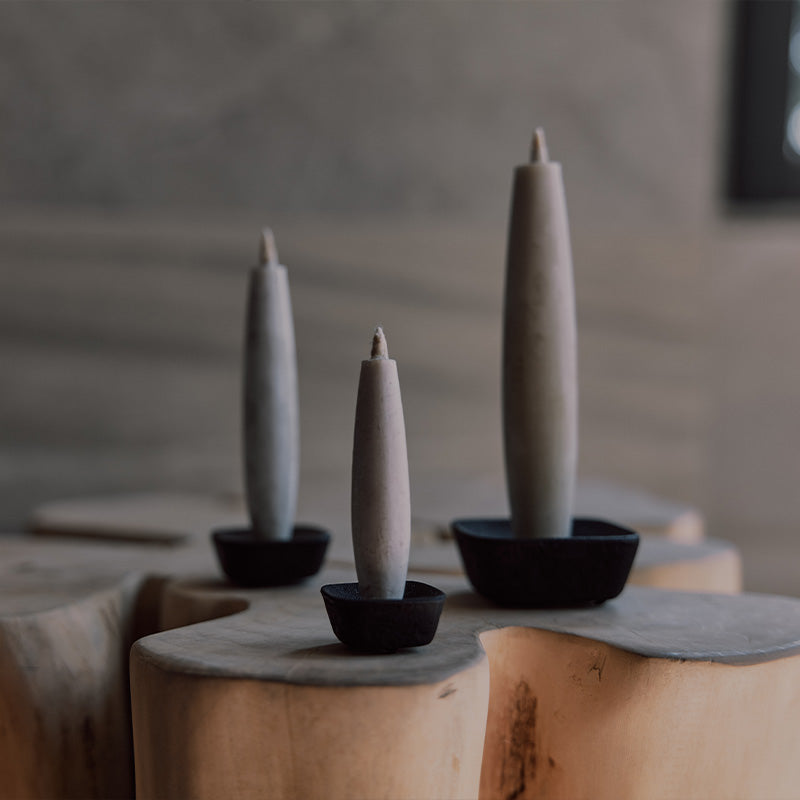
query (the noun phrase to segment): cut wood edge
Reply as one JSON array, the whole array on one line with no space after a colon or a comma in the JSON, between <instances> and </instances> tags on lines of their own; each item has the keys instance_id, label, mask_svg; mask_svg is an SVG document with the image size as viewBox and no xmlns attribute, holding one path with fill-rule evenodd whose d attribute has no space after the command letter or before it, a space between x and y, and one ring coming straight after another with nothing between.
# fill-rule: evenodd
<instances>
[{"instance_id":1,"label":"cut wood edge","mask_svg":"<svg viewBox=\"0 0 800 800\"><path fill-rule=\"evenodd\" d=\"M247 611L251 605L251 599L244 595L239 596L235 587L224 586L227 591L219 591L221 585L220 581L197 582L180 581L174 580L167 583L165 591L161 593L160 599L158 631L165 631L222 618Z\"/></svg>"},{"instance_id":2,"label":"cut wood edge","mask_svg":"<svg viewBox=\"0 0 800 800\"><path fill-rule=\"evenodd\" d=\"M488 664L485 658L446 680L430 684L340 687L312 686L261 681L211 678L169 671L134 653L131 663L136 789L137 798L190 797L196 800L213 800L234 795L241 800L269 797L301 797L308 800L348 800L355 797L389 797L401 800L477 798L489 692Z\"/></svg>"},{"instance_id":3,"label":"cut wood edge","mask_svg":"<svg viewBox=\"0 0 800 800\"><path fill-rule=\"evenodd\" d=\"M501 800L509 797L564 798L591 797L595 800L644 800L661 798L761 800L796 797L800 766L795 751L800 735L800 654L751 666L645 657L580 637L529 628L505 628L480 635L490 662L491 688L481 781L480 800Z\"/></svg>"},{"instance_id":4,"label":"cut wood edge","mask_svg":"<svg viewBox=\"0 0 800 800\"><path fill-rule=\"evenodd\" d=\"M132 747L128 682L128 650L137 636L148 633L146 610L140 617L140 606L150 604L152 587L141 576L131 573L112 585L52 608L26 614L0 617L0 771L3 797L82 797L86 798L133 797L134 781L130 756Z\"/></svg>"}]
</instances>

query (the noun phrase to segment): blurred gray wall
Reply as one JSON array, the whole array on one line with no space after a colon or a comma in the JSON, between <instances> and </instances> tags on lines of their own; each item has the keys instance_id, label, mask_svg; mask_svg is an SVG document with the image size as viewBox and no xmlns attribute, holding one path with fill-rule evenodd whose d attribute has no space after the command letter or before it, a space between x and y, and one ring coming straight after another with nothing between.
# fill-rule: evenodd
<instances>
[{"instance_id":1,"label":"blurred gray wall","mask_svg":"<svg viewBox=\"0 0 800 800\"><path fill-rule=\"evenodd\" d=\"M710 218L715 161L712 128L720 101L716 82L722 26L717 2L682 0L664 3L587 2L282 3L129 3L3 4L0 8L0 147L0 202L43 203L121 208L254 207L266 212L427 214L499 218L506 213L509 166L525 155L533 125L545 125L555 154L567 161L572 215L579 224L662 222L697 224Z\"/></svg>"},{"instance_id":2,"label":"blurred gray wall","mask_svg":"<svg viewBox=\"0 0 800 800\"><path fill-rule=\"evenodd\" d=\"M642 485L702 506L715 534L734 537L765 563L793 563L800 516L800 387L795 344L800 338L800 229L793 220L729 218L720 200L729 71L730 5L722 0L368 3L0 3L0 319L6 356L0 449L4 525L18 524L30 504L54 495L153 486L200 488L237 484L235 387L241 274L221 278L228 265L250 263L250 231L266 220L284 221L289 254L302 261L304 220L346 220L364 272L348 273L348 237L337 239L333 273L321 270L295 293L296 306L320 308L337 296L329 281L369 280L370 246L385 287L408 279L408 259L438 258L473 292L472 307L483 316L467 346L493 353L511 167L525 158L533 125L546 126L552 156L564 163L575 250L581 352L581 471ZM96 381L63 414L64 382L78 373L91 383L93 362L137 352L143 365L169 354L158 375L160 400L172 413L158 418L159 401L141 402L140 418L115 414L114 381ZM464 363L463 387L495 414L496 401ZM310 453L320 432L309 412L304 423ZM403 231L427 230L426 239L404 248ZM209 395L208 404L186 396L186 382ZM399 342L415 331L398 316ZM413 355L434 376L421 343ZM193 306L181 292L193 273ZM774 589L794 590L793 573ZM447 306L456 315L465 288ZM383 234L362 235L376 219ZM415 289L421 315L429 296ZM188 357L204 342L204 361ZM436 417L447 435L447 408ZM320 285L334 292L319 301Z\"/></svg>"}]
</instances>

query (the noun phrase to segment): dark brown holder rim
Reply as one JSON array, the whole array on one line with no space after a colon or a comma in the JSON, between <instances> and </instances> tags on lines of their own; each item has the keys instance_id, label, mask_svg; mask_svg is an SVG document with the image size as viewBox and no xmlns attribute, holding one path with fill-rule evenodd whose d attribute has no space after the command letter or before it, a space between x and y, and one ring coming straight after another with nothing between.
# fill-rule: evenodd
<instances>
[{"instance_id":1,"label":"dark brown holder rim","mask_svg":"<svg viewBox=\"0 0 800 800\"><path fill-rule=\"evenodd\" d=\"M250 527L225 528L214 530L211 535L222 570L233 584L246 587L268 587L294 584L317 573L322 565L330 538L329 531L315 526L299 525L293 528L292 538L287 540L265 540L254 537Z\"/></svg>"},{"instance_id":2,"label":"dark brown holder rim","mask_svg":"<svg viewBox=\"0 0 800 800\"><path fill-rule=\"evenodd\" d=\"M357 583L328 584L322 587L321 591L334 634L342 643L357 651L373 653L391 653L401 649L428 645L434 637L446 597L445 593L437 588L421 582L407 580L403 599L373 599L360 597Z\"/></svg>"},{"instance_id":3,"label":"dark brown holder rim","mask_svg":"<svg viewBox=\"0 0 800 800\"><path fill-rule=\"evenodd\" d=\"M620 594L627 580L638 547L639 537L634 531L601 519L577 518L573 520L572 535L568 537L542 539L513 537L509 519L461 519L453 521L451 526L457 542L466 573L474 589L484 597L500 605L525 608L572 607L597 605Z\"/></svg>"}]
</instances>

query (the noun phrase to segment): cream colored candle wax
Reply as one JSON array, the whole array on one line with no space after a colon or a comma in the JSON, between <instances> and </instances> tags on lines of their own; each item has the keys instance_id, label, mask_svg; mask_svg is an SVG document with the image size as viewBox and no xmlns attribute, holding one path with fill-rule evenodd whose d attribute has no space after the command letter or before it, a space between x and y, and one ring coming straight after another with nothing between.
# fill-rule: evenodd
<instances>
[{"instance_id":1,"label":"cream colored candle wax","mask_svg":"<svg viewBox=\"0 0 800 800\"><path fill-rule=\"evenodd\" d=\"M572 263L569 230L561 165L549 161L543 130L537 129L534 136L530 163L515 168L508 242L504 311L503 364L503 418L505 457L512 529L516 537L561 537L570 535L577 454L577 410L576 331Z\"/></svg>"},{"instance_id":2,"label":"cream colored candle wax","mask_svg":"<svg viewBox=\"0 0 800 800\"><path fill-rule=\"evenodd\" d=\"M259 264L250 271L245 333L243 399L243 441L247 502L254 537L284 541L292 536L297 497L299 469L299 435L296 352L291 302L286 267L280 264L272 232L266 228L261 235Z\"/></svg>"},{"instance_id":3,"label":"cream colored candle wax","mask_svg":"<svg viewBox=\"0 0 800 800\"><path fill-rule=\"evenodd\" d=\"M403 598L407 572L410 542L410 496L407 452L403 410L396 362L389 358L384 332L379 326L375 331L370 359L362 361L358 390L353 445L351 510L353 546L360 595L367 598Z\"/></svg>"}]
</instances>

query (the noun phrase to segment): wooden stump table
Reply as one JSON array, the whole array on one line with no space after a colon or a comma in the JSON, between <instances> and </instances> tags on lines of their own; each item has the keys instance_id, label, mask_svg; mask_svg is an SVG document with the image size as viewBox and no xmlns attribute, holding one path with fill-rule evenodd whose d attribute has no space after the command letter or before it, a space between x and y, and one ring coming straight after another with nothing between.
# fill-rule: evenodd
<instances>
[{"instance_id":1,"label":"wooden stump table","mask_svg":"<svg viewBox=\"0 0 800 800\"><path fill-rule=\"evenodd\" d=\"M353 654L334 640L316 583L287 589L239 590L217 580L172 582L166 589L163 620L174 629L141 639L133 646L131 664L137 792L139 798L436 798L766 798L797 797L800 767L795 751L800 738L800 601L772 596L696 594L629 587L618 599L592 609L534 611L499 609L475 595L461 578L427 576L449 595L437 636L430 646L385 656ZM323 582L351 581L351 572L327 570Z\"/></svg>"},{"instance_id":2,"label":"wooden stump table","mask_svg":"<svg viewBox=\"0 0 800 800\"><path fill-rule=\"evenodd\" d=\"M428 574L428 581L452 591L440 636L429 649L386 659L351 657L333 639L318 591L321 580L353 580L350 542L340 534L329 552L329 572L300 587L272 592L242 593L219 582L181 583L181 576L219 574L208 540L208 527L241 518L236 499L146 495L53 505L37 517L50 525L55 537L0 537L0 798L93 798L134 796L127 657L131 643L164 627L176 628L195 621L249 610L240 617L228 617L234 627L262 619L267 607L278 615L265 639L257 621L252 653L259 659L263 648L282 647L299 636L289 681L270 673L244 679L233 666L226 682L213 682L226 697L231 691L249 707L251 689L265 690L273 700L282 692L306 704L307 691L324 672L332 682L316 685L319 696L354 722L366 741L384 703L391 709L413 702L418 721L430 715L424 687L446 693L439 708L450 709L439 721L433 742L411 737L405 710L396 721L403 744L395 743L385 751L404 756L396 763L412 763L457 730L471 756L458 759L457 777L437 765L427 778L434 796L471 796L480 768L485 716L489 703L487 671L496 650L489 631L469 620L462 625L465 584L455 544L445 536L445 523L417 523L411 559L413 572ZM631 581L653 586L731 592L739 589L740 560L734 547L709 540L688 546L663 535L644 538ZM163 792L164 766L147 756L165 736L185 736L170 723L154 733L152 746L139 736L140 795L180 796L180 790ZM412 796L416 769L402 769L384 793ZM164 690L159 681L139 681L143 673L135 672L136 686L144 687L135 713L140 721L151 705L143 698ZM137 668L171 675L184 689L187 676L136 656ZM317 754L331 728L309 723L308 747ZM394 664L423 664L424 670L399 680ZM482 613L489 627L506 625L506 617L487 607ZM239 658L244 651L224 638L212 646ZM294 742L316 706L310 703L307 717L292 721ZM223 632L224 619L214 625L207 647ZM216 728L202 724L196 734L214 738ZM208 718L229 714L215 701ZM177 765L186 756L186 742L173 753ZM426 672L431 659L443 659L445 667ZM344 763L331 743L330 763ZM364 786L384 786L367 772ZM196 686L207 685L209 676L199 671ZM264 783L260 771L242 779ZM70 536L92 532L92 541ZM336 674L352 676L339 686ZM314 664L313 679L301 678ZM286 639L275 632L285 624ZM477 632L489 656L483 656ZM147 639L140 654L156 640Z\"/></svg>"}]
</instances>

